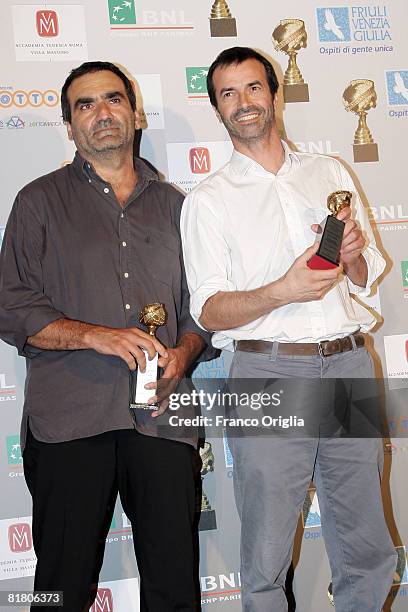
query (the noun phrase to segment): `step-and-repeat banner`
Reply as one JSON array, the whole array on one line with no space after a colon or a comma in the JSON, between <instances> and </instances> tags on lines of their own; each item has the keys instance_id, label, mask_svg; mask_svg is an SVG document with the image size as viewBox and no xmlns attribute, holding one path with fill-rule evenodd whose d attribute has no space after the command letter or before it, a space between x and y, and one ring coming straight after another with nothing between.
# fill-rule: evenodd
<instances>
[{"instance_id":1,"label":"step-and-repeat banner","mask_svg":"<svg viewBox=\"0 0 408 612\"><path fill-rule=\"evenodd\" d=\"M408 387L408 209L404 168L408 120L408 79L407 6L400 0L352 2L329 0L271 2L264 0L195 1L179 0L80 0L80 4L2 0L0 10L1 69L0 76L0 106L1 180L0 225L2 234L16 192L27 182L72 161L74 147L67 139L60 109L60 89L69 71L86 60L108 60L120 64L136 83L143 122L141 153L169 180L186 193L230 158L231 146L227 133L215 116L208 99L206 84L207 69L220 50L235 45L253 46L272 60L281 82L288 82L285 94L279 93L278 116L283 138L296 150L339 157L354 177L387 260L387 268L381 283L364 302L378 318L373 342L378 355L378 371L396 391ZM23 479L19 434L26 364L10 346L0 345L0 590L31 588L36 559L32 548L30 499ZM233 462L225 437L209 440L203 477L204 509L200 526L201 556L200 572L203 610L240 610L239 525L232 493ZM408 408L401 407L401 417L391 424L391 439L384 443L385 459L384 497L387 520L400 558L386 609L408 610L408 582L405 545L408 541L408 495L406 485L408 462ZM331 609L327 594L330 572L322 538L318 498L312 483L299 522L294 555L295 575L293 586L299 612L313 612ZM118 503L107 540L105 558L94 612L137 612L139 584L129 521ZM231 355L224 352L218 360L202 365L196 375L207 380L227 376ZM296 57L297 65L287 72L288 60Z\"/></svg>"}]
</instances>

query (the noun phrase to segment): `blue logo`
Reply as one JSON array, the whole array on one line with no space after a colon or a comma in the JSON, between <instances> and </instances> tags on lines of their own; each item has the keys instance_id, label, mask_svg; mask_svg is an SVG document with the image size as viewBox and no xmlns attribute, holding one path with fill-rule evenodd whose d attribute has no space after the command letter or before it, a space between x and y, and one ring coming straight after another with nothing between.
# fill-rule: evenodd
<instances>
[{"instance_id":1,"label":"blue logo","mask_svg":"<svg viewBox=\"0 0 408 612\"><path fill-rule=\"evenodd\" d=\"M305 529L310 528L321 527L321 516L319 504L317 494L315 489L309 489L307 493L303 507L302 514L303 524Z\"/></svg>"},{"instance_id":2,"label":"blue logo","mask_svg":"<svg viewBox=\"0 0 408 612\"><path fill-rule=\"evenodd\" d=\"M322 42L346 42L351 40L351 36L349 10L347 7L317 8L317 16L319 36L319 40Z\"/></svg>"},{"instance_id":3,"label":"blue logo","mask_svg":"<svg viewBox=\"0 0 408 612\"><path fill-rule=\"evenodd\" d=\"M24 122L20 117L16 116L12 116L6 123L8 129L22 129L26 126Z\"/></svg>"},{"instance_id":4,"label":"blue logo","mask_svg":"<svg viewBox=\"0 0 408 612\"><path fill-rule=\"evenodd\" d=\"M408 70L403 71L387 71L386 74L388 98L388 103L391 105L408 105Z\"/></svg>"}]
</instances>

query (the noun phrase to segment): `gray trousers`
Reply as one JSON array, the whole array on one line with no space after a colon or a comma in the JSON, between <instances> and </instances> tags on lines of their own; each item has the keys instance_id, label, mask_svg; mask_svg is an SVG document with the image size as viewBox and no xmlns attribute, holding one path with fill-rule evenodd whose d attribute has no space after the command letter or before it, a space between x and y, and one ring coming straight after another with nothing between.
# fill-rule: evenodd
<instances>
[{"instance_id":1,"label":"gray trousers","mask_svg":"<svg viewBox=\"0 0 408 612\"><path fill-rule=\"evenodd\" d=\"M270 437L229 437L234 463L234 488L236 504L241 520L241 570L243 611L248 612L283 612L288 609L284 589L286 574L291 560L294 536L300 512L312 477L317 487L324 540L331 568L336 612L380 612L392 584L397 558L384 518L380 487L383 452L382 441L377 438L295 437L289 434ZM236 351L231 367L230 377L235 379L248 378L374 378L372 358L364 347L329 357L312 356L292 357L277 356L275 350L269 355Z\"/></svg>"}]
</instances>

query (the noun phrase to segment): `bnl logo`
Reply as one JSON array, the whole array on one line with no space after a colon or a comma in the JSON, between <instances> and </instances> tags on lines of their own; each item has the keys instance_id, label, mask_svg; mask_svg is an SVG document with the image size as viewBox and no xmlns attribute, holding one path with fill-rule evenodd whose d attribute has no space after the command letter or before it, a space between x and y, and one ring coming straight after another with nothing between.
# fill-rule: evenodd
<instances>
[{"instance_id":1,"label":"bnl logo","mask_svg":"<svg viewBox=\"0 0 408 612\"><path fill-rule=\"evenodd\" d=\"M388 101L389 105L408 105L408 70L403 71L387 71L386 74Z\"/></svg>"},{"instance_id":2,"label":"bnl logo","mask_svg":"<svg viewBox=\"0 0 408 612\"><path fill-rule=\"evenodd\" d=\"M20 439L20 435L10 435L12 436L7 436L6 440L8 461L8 465L22 465L22 461Z\"/></svg>"},{"instance_id":3,"label":"bnl logo","mask_svg":"<svg viewBox=\"0 0 408 612\"><path fill-rule=\"evenodd\" d=\"M317 8L317 16L319 39L322 42L345 42L351 40L349 9L346 7L331 7L329 8Z\"/></svg>"},{"instance_id":4,"label":"bnl logo","mask_svg":"<svg viewBox=\"0 0 408 612\"><path fill-rule=\"evenodd\" d=\"M321 527L321 513L318 500L317 494L315 489L312 488L308 490L304 503L302 512L302 516L303 524L304 528Z\"/></svg>"},{"instance_id":5,"label":"bnl logo","mask_svg":"<svg viewBox=\"0 0 408 612\"><path fill-rule=\"evenodd\" d=\"M190 149L189 154L189 159L191 172L195 174L205 174L211 172L211 161L209 149L205 147L195 147Z\"/></svg>"},{"instance_id":6,"label":"bnl logo","mask_svg":"<svg viewBox=\"0 0 408 612\"><path fill-rule=\"evenodd\" d=\"M29 551L32 547L32 537L30 525L27 523L20 523L18 524L14 524L9 526L8 531L8 539L10 551L14 553L20 553Z\"/></svg>"},{"instance_id":7,"label":"bnl logo","mask_svg":"<svg viewBox=\"0 0 408 612\"><path fill-rule=\"evenodd\" d=\"M36 12L36 24L37 32L40 37L54 37L58 36L59 32L59 25L57 13L53 10L40 10Z\"/></svg>"},{"instance_id":8,"label":"bnl logo","mask_svg":"<svg viewBox=\"0 0 408 612\"><path fill-rule=\"evenodd\" d=\"M99 588L97 592L96 599L89 612L113 612L114 608L113 607L113 600L112 591L107 588Z\"/></svg>"}]
</instances>

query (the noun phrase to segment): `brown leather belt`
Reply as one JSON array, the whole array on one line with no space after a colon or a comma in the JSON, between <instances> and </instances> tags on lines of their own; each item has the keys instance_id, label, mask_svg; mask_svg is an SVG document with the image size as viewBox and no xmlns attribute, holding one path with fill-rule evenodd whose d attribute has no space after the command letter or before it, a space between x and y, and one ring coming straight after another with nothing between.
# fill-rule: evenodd
<instances>
[{"instance_id":1,"label":"brown leather belt","mask_svg":"<svg viewBox=\"0 0 408 612\"><path fill-rule=\"evenodd\" d=\"M317 343L278 343L278 355L295 356L309 356L313 355L328 356L352 350L353 346L351 336L346 337L333 340L328 340ZM241 340L236 342L236 350L241 351L262 353L267 354L271 354L273 342L260 340ZM365 336L360 332L355 332L353 335L357 347L363 347L365 343Z\"/></svg>"}]
</instances>

